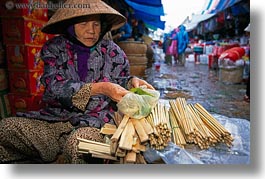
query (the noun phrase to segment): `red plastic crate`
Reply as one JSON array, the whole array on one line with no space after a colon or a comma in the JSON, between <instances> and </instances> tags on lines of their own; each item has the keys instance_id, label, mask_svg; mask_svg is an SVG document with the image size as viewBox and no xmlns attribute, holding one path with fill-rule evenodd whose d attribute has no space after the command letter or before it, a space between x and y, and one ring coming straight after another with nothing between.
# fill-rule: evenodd
<instances>
[{"instance_id":1,"label":"red plastic crate","mask_svg":"<svg viewBox=\"0 0 265 179\"><path fill-rule=\"evenodd\" d=\"M13 18L7 17L3 17L2 20L3 36L3 40L4 44L23 45L42 45L48 40L54 36L55 35L52 35L41 32L42 27L43 27L46 22L38 20L31 19L24 17L11 17Z\"/></svg>"},{"instance_id":2,"label":"red plastic crate","mask_svg":"<svg viewBox=\"0 0 265 179\"><path fill-rule=\"evenodd\" d=\"M24 95L31 95L42 94L44 91L44 86L41 84L40 79L43 73L43 71L34 71L20 70L22 71L16 70L9 70L9 80L10 92L12 93Z\"/></svg>"},{"instance_id":3,"label":"red plastic crate","mask_svg":"<svg viewBox=\"0 0 265 179\"><path fill-rule=\"evenodd\" d=\"M48 15L47 0L5 0L1 0L0 5L0 16L13 17L22 17L22 16L30 18L44 21L48 21Z\"/></svg>"},{"instance_id":4,"label":"red plastic crate","mask_svg":"<svg viewBox=\"0 0 265 179\"><path fill-rule=\"evenodd\" d=\"M16 115L16 112L24 112L38 110L45 106L45 104L42 100L42 95L31 95L27 96L19 95L13 93L9 93L8 96L8 98L10 102L11 111L12 115Z\"/></svg>"},{"instance_id":5,"label":"red plastic crate","mask_svg":"<svg viewBox=\"0 0 265 179\"><path fill-rule=\"evenodd\" d=\"M44 62L41 60L40 56L41 46L37 46L19 45L6 45L7 56L8 68L10 70L22 69L27 70L43 70L44 66Z\"/></svg>"}]
</instances>

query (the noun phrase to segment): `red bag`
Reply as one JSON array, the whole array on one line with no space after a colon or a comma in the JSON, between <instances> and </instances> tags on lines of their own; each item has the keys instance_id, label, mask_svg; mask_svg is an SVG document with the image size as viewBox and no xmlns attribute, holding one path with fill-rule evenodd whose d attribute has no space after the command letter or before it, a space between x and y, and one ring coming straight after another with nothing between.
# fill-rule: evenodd
<instances>
[{"instance_id":1,"label":"red bag","mask_svg":"<svg viewBox=\"0 0 265 179\"><path fill-rule=\"evenodd\" d=\"M241 59L242 57L245 53L245 49L241 47L234 47L232 48L231 48L225 51L220 55L220 59L228 58L233 61L235 61Z\"/></svg>"}]
</instances>

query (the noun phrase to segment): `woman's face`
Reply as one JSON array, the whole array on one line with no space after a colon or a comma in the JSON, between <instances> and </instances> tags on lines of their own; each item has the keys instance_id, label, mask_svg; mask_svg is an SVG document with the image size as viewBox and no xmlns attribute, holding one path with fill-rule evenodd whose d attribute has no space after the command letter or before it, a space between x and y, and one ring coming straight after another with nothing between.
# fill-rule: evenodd
<instances>
[{"instance_id":1,"label":"woman's face","mask_svg":"<svg viewBox=\"0 0 265 179\"><path fill-rule=\"evenodd\" d=\"M100 16L98 15L92 15L94 16L90 16L88 20L87 18L87 21L76 24L74 26L76 37L78 40L88 47L90 47L94 45L98 40L100 36L101 31L101 27Z\"/></svg>"}]
</instances>

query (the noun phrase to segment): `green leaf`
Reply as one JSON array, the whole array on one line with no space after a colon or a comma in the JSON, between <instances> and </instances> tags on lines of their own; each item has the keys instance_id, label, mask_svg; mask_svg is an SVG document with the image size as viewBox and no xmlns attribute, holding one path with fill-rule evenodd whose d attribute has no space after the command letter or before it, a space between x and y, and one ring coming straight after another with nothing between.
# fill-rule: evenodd
<instances>
[{"instance_id":1,"label":"green leaf","mask_svg":"<svg viewBox=\"0 0 265 179\"><path fill-rule=\"evenodd\" d=\"M130 89L130 91L136 94L141 95L148 95L154 97L153 95L145 91L141 88L134 88Z\"/></svg>"}]
</instances>

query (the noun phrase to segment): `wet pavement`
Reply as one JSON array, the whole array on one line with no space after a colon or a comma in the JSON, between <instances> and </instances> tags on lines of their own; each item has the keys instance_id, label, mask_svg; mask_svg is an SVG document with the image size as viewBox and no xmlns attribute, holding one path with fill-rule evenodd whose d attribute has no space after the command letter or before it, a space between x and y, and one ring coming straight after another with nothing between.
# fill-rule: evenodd
<instances>
[{"instance_id":1,"label":"wet pavement","mask_svg":"<svg viewBox=\"0 0 265 179\"><path fill-rule=\"evenodd\" d=\"M187 102L192 104L199 103L208 111L211 113L214 113L234 118L240 118L250 120L250 103L245 102L243 98L246 92L246 83L243 82L238 84L226 84L219 80L219 69L209 69L208 65L204 64L195 64L194 62L188 61L185 64L185 66L181 66L173 63L169 65L164 63L164 59L163 55L154 57L156 61L160 60L160 68L158 71L155 67L155 63L153 63L151 67L147 68L146 73L146 80L153 85L156 89L160 91L161 93L160 99L166 101L172 99L176 99L176 97L182 97L186 98Z\"/></svg>"}]
</instances>

